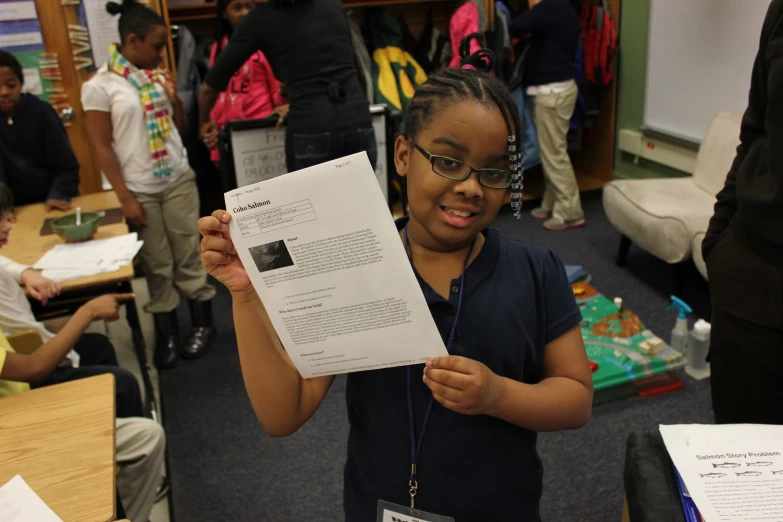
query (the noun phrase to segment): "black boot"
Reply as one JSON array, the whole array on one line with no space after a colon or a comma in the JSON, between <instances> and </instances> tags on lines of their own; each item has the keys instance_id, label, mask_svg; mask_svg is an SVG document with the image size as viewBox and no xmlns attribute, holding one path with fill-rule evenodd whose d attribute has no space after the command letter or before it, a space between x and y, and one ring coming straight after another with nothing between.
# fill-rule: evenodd
<instances>
[{"instance_id":1,"label":"black boot","mask_svg":"<svg viewBox=\"0 0 783 522\"><path fill-rule=\"evenodd\" d=\"M165 313L153 313L154 319L156 335L156 342L154 356L154 364L159 369L166 369L176 367L177 359L177 354L180 342L179 337L180 334L177 319L176 310Z\"/></svg>"},{"instance_id":2,"label":"black boot","mask_svg":"<svg viewBox=\"0 0 783 522\"><path fill-rule=\"evenodd\" d=\"M181 347L180 356L184 359L194 359L200 357L207 351L209 343L214 335L215 331L212 311L211 300L201 301L189 300L188 302L192 323L192 329L185 344Z\"/></svg>"}]
</instances>

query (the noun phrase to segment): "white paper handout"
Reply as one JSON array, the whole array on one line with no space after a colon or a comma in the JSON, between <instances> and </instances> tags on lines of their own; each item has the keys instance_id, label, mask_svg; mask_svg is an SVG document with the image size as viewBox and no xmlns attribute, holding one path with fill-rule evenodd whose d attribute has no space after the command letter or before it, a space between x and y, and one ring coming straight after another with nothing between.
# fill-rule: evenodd
<instances>
[{"instance_id":1,"label":"white paper handout","mask_svg":"<svg viewBox=\"0 0 783 522\"><path fill-rule=\"evenodd\" d=\"M783 426L739 424L735 425L661 425L660 429L665 445L693 500L704 519L710 522L737 521L783 521Z\"/></svg>"},{"instance_id":2,"label":"white paper handout","mask_svg":"<svg viewBox=\"0 0 783 522\"><path fill-rule=\"evenodd\" d=\"M774 445L755 443L741 446L683 447L670 451L670 456L683 479L693 500L704 519L710 522L725 521L749 522L754 521L783 521L783 444Z\"/></svg>"},{"instance_id":3,"label":"white paper handout","mask_svg":"<svg viewBox=\"0 0 783 522\"><path fill-rule=\"evenodd\" d=\"M17 475L0 488L0 522L63 522L44 502L26 482L20 475Z\"/></svg>"},{"instance_id":4,"label":"white paper handout","mask_svg":"<svg viewBox=\"0 0 783 522\"><path fill-rule=\"evenodd\" d=\"M52 280L59 281L111 272L131 263L143 244L135 233L99 240L92 240L80 243L69 243L59 244L49 250L35 263L34 268L43 270L42 275Z\"/></svg>"},{"instance_id":5,"label":"white paper handout","mask_svg":"<svg viewBox=\"0 0 783 522\"><path fill-rule=\"evenodd\" d=\"M366 154L361 153L227 192L225 198L231 216L230 233L239 255L289 356L304 378L422 363L432 356L448 355L432 318Z\"/></svg>"}]
</instances>

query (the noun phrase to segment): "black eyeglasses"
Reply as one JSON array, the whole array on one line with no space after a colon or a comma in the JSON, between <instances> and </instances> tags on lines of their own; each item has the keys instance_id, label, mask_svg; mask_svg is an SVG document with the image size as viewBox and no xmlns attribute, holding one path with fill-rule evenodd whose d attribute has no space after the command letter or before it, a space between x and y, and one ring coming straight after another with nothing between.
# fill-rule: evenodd
<instances>
[{"instance_id":1,"label":"black eyeglasses","mask_svg":"<svg viewBox=\"0 0 783 522\"><path fill-rule=\"evenodd\" d=\"M480 185L490 188L497 189L506 189L512 184L512 172L508 170L487 168L479 169L474 168L459 160L446 156L432 154L414 141L410 140L416 149L431 163L433 171L437 174L448 179L460 181L466 180L473 172L477 172Z\"/></svg>"}]
</instances>

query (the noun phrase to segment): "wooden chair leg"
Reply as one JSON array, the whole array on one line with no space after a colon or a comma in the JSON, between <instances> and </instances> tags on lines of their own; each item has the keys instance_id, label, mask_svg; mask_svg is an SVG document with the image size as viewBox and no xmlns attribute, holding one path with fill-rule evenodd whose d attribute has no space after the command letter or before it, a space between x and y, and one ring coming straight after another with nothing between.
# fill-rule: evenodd
<instances>
[{"instance_id":1,"label":"wooden chair leg","mask_svg":"<svg viewBox=\"0 0 783 522\"><path fill-rule=\"evenodd\" d=\"M616 260L616 264L619 266L625 265L627 258L632 242L627 236L621 235L619 247Z\"/></svg>"}]
</instances>

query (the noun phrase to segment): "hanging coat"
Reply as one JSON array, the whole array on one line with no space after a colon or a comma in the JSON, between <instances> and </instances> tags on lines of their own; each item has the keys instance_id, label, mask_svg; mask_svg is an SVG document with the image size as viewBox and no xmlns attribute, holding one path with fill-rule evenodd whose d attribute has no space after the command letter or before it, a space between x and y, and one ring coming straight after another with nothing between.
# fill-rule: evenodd
<instances>
[{"instance_id":1,"label":"hanging coat","mask_svg":"<svg viewBox=\"0 0 783 522\"><path fill-rule=\"evenodd\" d=\"M372 69L375 103L384 103L391 108L405 110L409 104L417 87L426 81L427 75L421 67L403 47L402 31L393 13L387 8L373 8L367 14L367 29L373 62Z\"/></svg>"},{"instance_id":2,"label":"hanging coat","mask_svg":"<svg viewBox=\"0 0 783 522\"><path fill-rule=\"evenodd\" d=\"M354 56L359 76L360 82L367 96L368 101L372 104L374 101L374 90L372 78L372 60L364 40L361 29L354 21L349 18L349 22L351 33L352 44L354 49Z\"/></svg>"},{"instance_id":3,"label":"hanging coat","mask_svg":"<svg viewBox=\"0 0 783 522\"><path fill-rule=\"evenodd\" d=\"M419 41L414 48L413 56L428 75L439 71L447 67L451 58L449 40L434 24L433 19L432 7L430 6L428 12L428 19L422 33Z\"/></svg>"},{"instance_id":4,"label":"hanging coat","mask_svg":"<svg viewBox=\"0 0 783 522\"><path fill-rule=\"evenodd\" d=\"M614 73L614 59L616 51L616 32L611 18L608 4L606 0L602 0L600 5L587 1L583 4L580 21L582 41L585 50L584 63L587 81L594 84L607 85L612 81Z\"/></svg>"}]
</instances>

